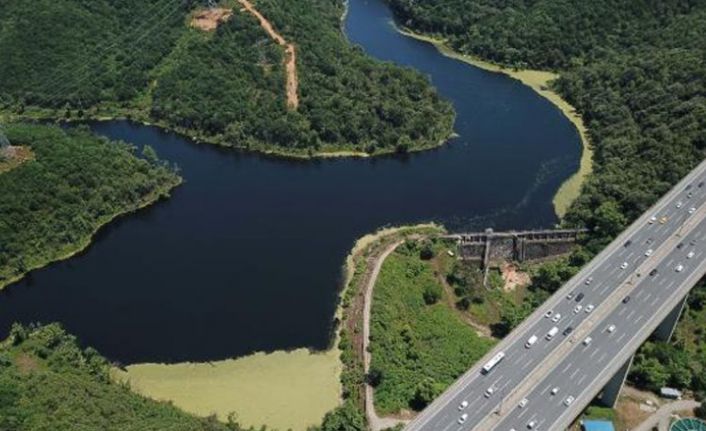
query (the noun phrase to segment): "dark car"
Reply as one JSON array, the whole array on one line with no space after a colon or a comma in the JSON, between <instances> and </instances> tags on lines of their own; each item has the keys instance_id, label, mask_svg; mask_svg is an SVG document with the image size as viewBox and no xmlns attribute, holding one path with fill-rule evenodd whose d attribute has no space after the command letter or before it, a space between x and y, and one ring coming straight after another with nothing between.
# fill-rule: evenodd
<instances>
[{"instance_id":1,"label":"dark car","mask_svg":"<svg viewBox=\"0 0 706 431\"><path fill-rule=\"evenodd\" d=\"M656 275L658 271L657 269L652 269L654 270L650 271L649 275L652 276Z\"/></svg>"},{"instance_id":2,"label":"dark car","mask_svg":"<svg viewBox=\"0 0 706 431\"><path fill-rule=\"evenodd\" d=\"M629 240L624 243L624 247L628 247L633 243L631 242L633 241Z\"/></svg>"},{"instance_id":3,"label":"dark car","mask_svg":"<svg viewBox=\"0 0 706 431\"><path fill-rule=\"evenodd\" d=\"M689 244L692 246L694 246L696 244L696 240L691 240Z\"/></svg>"},{"instance_id":4,"label":"dark car","mask_svg":"<svg viewBox=\"0 0 706 431\"><path fill-rule=\"evenodd\" d=\"M684 244L683 243L679 243L676 248L679 249L683 248Z\"/></svg>"},{"instance_id":5,"label":"dark car","mask_svg":"<svg viewBox=\"0 0 706 431\"><path fill-rule=\"evenodd\" d=\"M573 330L573 327L570 326L568 327L563 331L563 335L565 336L570 334Z\"/></svg>"},{"instance_id":6,"label":"dark car","mask_svg":"<svg viewBox=\"0 0 706 431\"><path fill-rule=\"evenodd\" d=\"M701 188L704 184L703 180L702 182L700 182L698 183L698 187Z\"/></svg>"},{"instance_id":7,"label":"dark car","mask_svg":"<svg viewBox=\"0 0 706 431\"><path fill-rule=\"evenodd\" d=\"M631 297L630 296L626 296L623 300L622 302L625 304L626 304L630 301Z\"/></svg>"},{"instance_id":8,"label":"dark car","mask_svg":"<svg viewBox=\"0 0 706 431\"><path fill-rule=\"evenodd\" d=\"M646 244L648 245L652 243L653 242L653 238L649 238L646 240Z\"/></svg>"},{"instance_id":9,"label":"dark car","mask_svg":"<svg viewBox=\"0 0 706 431\"><path fill-rule=\"evenodd\" d=\"M576 297L575 301L578 302L579 302L583 299L584 295L583 293L579 293Z\"/></svg>"}]
</instances>

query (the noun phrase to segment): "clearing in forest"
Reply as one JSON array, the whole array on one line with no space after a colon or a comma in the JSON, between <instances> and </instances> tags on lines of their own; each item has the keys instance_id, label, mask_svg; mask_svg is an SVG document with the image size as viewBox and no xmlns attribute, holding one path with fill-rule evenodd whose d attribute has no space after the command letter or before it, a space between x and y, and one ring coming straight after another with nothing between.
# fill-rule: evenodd
<instances>
[{"instance_id":1,"label":"clearing in forest","mask_svg":"<svg viewBox=\"0 0 706 431\"><path fill-rule=\"evenodd\" d=\"M277 32L269 21L254 7L250 1L246 0L238 0L245 9L259 20L261 26L276 43L285 47L286 90L287 98L287 106L292 109L297 109L299 104L298 93L298 80L296 64L296 50L294 44L288 42Z\"/></svg>"},{"instance_id":2,"label":"clearing in forest","mask_svg":"<svg viewBox=\"0 0 706 431\"><path fill-rule=\"evenodd\" d=\"M26 162L35 159L35 155L29 147L23 146L8 146L0 149L0 174L8 172Z\"/></svg>"},{"instance_id":3,"label":"clearing in forest","mask_svg":"<svg viewBox=\"0 0 706 431\"><path fill-rule=\"evenodd\" d=\"M222 23L227 21L231 17L233 13L232 9L220 8L213 8L196 12L191 21L191 26L204 31L213 31Z\"/></svg>"}]
</instances>

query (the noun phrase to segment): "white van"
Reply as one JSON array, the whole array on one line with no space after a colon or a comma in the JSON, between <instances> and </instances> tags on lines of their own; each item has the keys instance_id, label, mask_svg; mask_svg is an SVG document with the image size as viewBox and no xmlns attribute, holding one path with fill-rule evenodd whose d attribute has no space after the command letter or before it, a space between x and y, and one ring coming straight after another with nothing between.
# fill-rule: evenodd
<instances>
[{"instance_id":1,"label":"white van","mask_svg":"<svg viewBox=\"0 0 706 431\"><path fill-rule=\"evenodd\" d=\"M536 335L532 335L527 341L525 344L525 347L529 349L534 344L535 344L538 338Z\"/></svg>"},{"instance_id":2,"label":"white van","mask_svg":"<svg viewBox=\"0 0 706 431\"><path fill-rule=\"evenodd\" d=\"M558 327L555 326L547 333L545 338L548 340L550 340L557 334L559 330Z\"/></svg>"}]
</instances>

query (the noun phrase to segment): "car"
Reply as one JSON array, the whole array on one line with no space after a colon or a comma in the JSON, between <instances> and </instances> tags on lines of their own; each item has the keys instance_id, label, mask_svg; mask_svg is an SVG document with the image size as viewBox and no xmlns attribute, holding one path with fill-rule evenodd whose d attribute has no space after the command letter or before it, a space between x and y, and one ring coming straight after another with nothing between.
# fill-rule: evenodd
<instances>
[{"instance_id":1,"label":"car","mask_svg":"<svg viewBox=\"0 0 706 431\"><path fill-rule=\"evenodd\" d=\"M465 423L468 417L468 415L469 414L465 413L461 415L458 420L458 423L461 424Z\"/></svg>"},{"instance_id":2,"label":"car","mask_svg":"<svg viewBox=\"0 0 706 431\"><path fill-rule=\"evenodd\" d=\"M659 271L655 268L656 269L651 270L649 274L651 276L653 276L657 274L658 272Z\"/></svg>"},{"instance_id":3,"label":"car","mask_svg":"<svg viewBox=\"0 0 706 431\"><path fill-rule=\"evenodd\" d=\"M690 190L692 188L692 184L688 184L685 188L686 191Z\"/></svg>"},{"instance_id":4,"label":"car","mask_svg":"<svg viewBox=\"0 0 706 431\"><path fill-rule=\"evenodd\" d=\"M585 282L586 285L590 285L593 280L593 277L591 276L587 278Z\"/></svg>"},{"instance_id":5,"label":"car","mask_svg":"<svg viewBox=\"0 0 706 431\"><path fill-rule=\"evenodd\" d=\"M521 408L522 408L526 406L528 402L528 399L526 398L524 398L519 402L518 407Z\"/></svg>"},{"instance_id":6,"label":"car","mask_svg":"<svg viewBox=\"0 0 706 431\"><path fill-rule=\"evenodd\" d=\"M630 300L631 298L629 295L627 296L622 300L623 304L627 304Z\"/></svg>"},{"instance_id":7,"label":"car","mask_svg":"<svg viewBox=\"0 0 706 431\"><path fill-rule=\"evenodd\" d=\"M525 346L527 348L531 348L532 345L535 344L538 338L536 335L533 335L526 341Z\"/></svg>"},{"instance_id":8,"label":"car","mask_svg":"<svg viewBox=\"0 0 706 431\"><path fill-rule=\"evenodd\" d=\"M531 420L533 421L528 422L527 427L528 429L532 429L536 426L537 422L536 420Z\"/></svg>"},{"instance_id":9,"label":"car","mask_svg":"<svg viewBox=\"0 0 706 431\"><path fill-rule=\"evenodd\" d=\"M693 194L694 193L690 192L687 194L687 198L690 198L688 199L692 198Z\"/></svg>"},{"instance_id":10,"label":"car","mask_svg":"<svg viewBox=\"0 0 706 431\"><path fill-rule=\"evenodd\" d=\"M616 327L614 324L612 324L607 328L607 332L612 333L615 331Z\"/></svg>"},{"instance_id":11,"label":"car","mask_svg":"<svg viewBox=\"0 0 706 431\"><path fill-rule=\"evenodd\" d=\"M629 247L632 243L632 241L631 240L627 240L624 244L624 247L627 247L625 248Z\"/></svg>"},{"instance_id":12,"label":"car","mask_svg":"<svg viewBox=\"0 0 706 431\"><path fill-rule=\"evenodd\" d=\"M575 399L573 396L568 396L564 401L564 405L568 407L569 406L572 404Z\"/></svg>"},{"instance_id":13,"label":"car","mask_svg":"<svg viewBox=\"0 0 706 431\"><path fill-rule=\"evenodd\" d=\"M657 217L656 216L652 216L648 221L649 224L653 224L657 221Z\"/></svg>"},{"instance_id":14,"label":"car","mask_svg":"<svg viewBox=\"0 0 706 431\"><path fill-rule=\"evenodd\" d=\"M490 398L493 394L495 391L494 387L491 386L486 390L484 395L486 398Z\"/></svg>"},{"instance_id":15,"label":"car","mask_svg":"<svg viewBox=\"0 0 706 431\"><path fill-rule=\"evenodd\" d=\"M695 207L691 207L688 211L689 214L693 214L696 210L696 208Z\"/></svg>"},{"instance_id":16,"label":"car","mask_svg":"<svg viewBox=\"0 0 706 431\"><path fill-rule=\"evenodd\" d=\"M581 306L583 305L577 305L574 309L574 313L576 314L580 312L583 307Z\"/></svg>"},{"instance_id":17,"label":"car","mask_svg":"<svg viewBox=\"0 0 706 431\"><path fill-rule=\"evenodd\" d=\"M682 272L684 268L685 267L681 264L679 264L675 267L675 271L678 272Z\"/></svg>"},{"instance_id":18,"label":"car","mask_svg":"<svg viewBox=\"0 0 706 431\"><path fill-rule=\"evenodd\" d=\"M583 293L579 293L574 301L579 302L584 298L584 294Z\"/></svg>"},{"instance_id":19,"label":"car","mask_svg":"<svg viewBox=\"0 0 706 431\"><path fill-rule=\"evenodd\" d=\"M566 298L567 300L571 300L574 296L575 292L570 292L567 296Z\"/></svg>"},{"instance_id":20,"label":"car","mask_svg":"<svg viewBox=\"0 0 706 431\"><path fill-rule=\"evenodd\" d=\"M587 313L591 313L594 309L595 308L593 304L588 304L590 305L587 305L584 311Z\"/></svg>"},{"instance_id":21,"label":"car","mask_svg":"<svg viewBox=\"0 0 706 431\"><path fill-rule=\"evenodd\" d=\"M684 205L683 204L680 200L678 203L677 201L676 208L680 208Z\"/></svg>"},{"instance_id":22,"label":"car","mask_svg":"<svg viewBox=\"0 0 706 431\"><path fill-rule=\"evenodd\" d=\"M654 242L653 238L648 238L645 242L645 244L649 245L652 244L653 240Z\"/></svg>"},{"instance_id":23,"label":"car","mask_svg":"<svg viewBox=\"0 0 706 431\"><path fill-rule=\"evenodd\" d=\"M555 326L549 330L545 337L547 341L549 341L557 334L559 330L558 327Z\"/></svg>"},{"instance_id":24,"label":"car","mask_svg":"<svg viewBox=\"0 0 706 431\"><path fill-rule=\"evenodd\" d=\"M628 267L628 262L623 262L620 267L620 268L624 270L625 269Z\"/></svg>"},{"instance_id":25,"label":"car","mask_svg":"<svg viewBox=\"0 0 706 431\"><path fill-rule=\"evenodd\" d=\"M645 256L649 257L650 256L653 254L653 249L649 249L645 252Z\"/></svg>"},{"instance_id":26,"label":"car","mask_svg":"<svg viewBox=\"0 0 706 431\"><path fill-rule=\"evenodd\" d=\"M694 246L696 244L696 240L694 239L692 240L688 243L692 246Z\"/></svg>"},{"instance_id":27,"label":"car","mask_svg":"<svg viewBox=\"0 0 706 431\"><path fill-rule=\"evenodd\" d=\"M553 310L548 310L544 315L545 318L548 318L552 316L553 312Z\"/></svg>"},{"instance_id":28,"label":"car","mask_svg":"<svg viewBox=\"0 0 706 431\"><path fill-rule=\"evenodd\" d=\"M461 402L458 407L458 410L462 410L466 408L469 404L467 400L465 400Z\"/></svg>"},{"instance_id":29,"label":"car","mask_svg":"<svg viewBox=\"0 0 706 431\"><path fill-rule=\"evenodd\" d=\"M690 251L687 255L687 259L690 259L694 257L695 253L694 251Z\"/></svg>"},{"instance_id":30,"label":"car","mask_svg":"<svg viewBox=\"0 0 706 431\"><path fill-rule=\"evenodd\" d=\"M681 242L675 247L678 249L680 249L684 247L684 246L683 242Z\"/></svg>"},{"instance_id":31,"label":"car","mask_svg":"<svg viewBox=\"0 0 706 431\"><path fill-rule=\"evenodd\" d=\"M556 395L559 391L559 387L554 387L551 391L551 395Z\"/></svg>"},{"instance_id":32,"label":"car","mask_svg":"<svg viewBox=\"0 0 706 431\"><path fill-rule=\"evenodd\" d=\"M592 337L589 336L584 339L582 343L585 346L589 346L592 341Z\"/></svg>"},{"instance_id":33,"label":"car","mask_svg":"<svg viewBox=\"0 0 706 431\"><path fill-rule=\"evenodd\" d=\"M704 183L703 181L702 181L698 183L698 186L699 188L703 187Z\"/></svg>"},{"instance_id":34,"label":"car","mask_svg":"<svg viewBox=\"0 0 706 431\"><path fill-rule=\"evenodd\" d=\"M566 336L572 333L573 331L573 327L569 326L563 331L563 335Z\"/></svg>"},{"instance_id":35,"label":"car","mask_svg":"<svg viewBox=\"0 0 706 431\"><path fill-rule=\"evenodd\" d=\"M562 318L560 317L562 317L560 313L556 313L558 314L555 314L553 318L551 320L556 323L557 322Z\"/></svg>"},{"instance_id":36,"label":"car","mask_svg":"<svg viewBox=\"0 0 706 431\"><path fill-rule=\"evenodd\" d=\"M668 221L668 217L666 216L664 216L659 220L660 224L664 224Z\"/></svg>"}]
</instances>

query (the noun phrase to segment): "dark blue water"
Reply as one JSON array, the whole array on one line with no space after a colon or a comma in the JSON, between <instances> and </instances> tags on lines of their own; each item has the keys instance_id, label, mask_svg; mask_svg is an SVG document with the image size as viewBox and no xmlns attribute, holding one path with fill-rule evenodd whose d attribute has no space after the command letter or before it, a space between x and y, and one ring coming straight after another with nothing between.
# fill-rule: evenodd
<instances>
[{"instance_id":1,"label":"dark blue water","mask_svg":"<svg viewBox=\"0 0 706 431\"><path fill-rule=\"evenodd\" d=\"M556 222L550 200L562 181L578 168L580 144L577 132L556 108L524 86L504 76L483 71L444 57L429 45L403 37L391 29L389 10L378 0L351 0L346 26L349 39L377 58L411 66L428 75L444 97L452 100L458 113L456 129L460 137L441 149L403 158L301 162L282 161L201 145L155 128L118 121L92 125L95 131L115 139L153 146L162 157L178 164L186 181L168 200L117 221L99 233L93 245L80 256L39 270L0 294L0 332L5 333L12 321L61 321L68 330L109 357L123 362L205 360L237 356L257 351L303 347L327 348L344 259L355 239L382 226L435 220L457 229L550 227Z\"/></svg>"}]
</instances>

